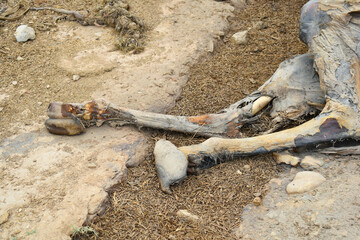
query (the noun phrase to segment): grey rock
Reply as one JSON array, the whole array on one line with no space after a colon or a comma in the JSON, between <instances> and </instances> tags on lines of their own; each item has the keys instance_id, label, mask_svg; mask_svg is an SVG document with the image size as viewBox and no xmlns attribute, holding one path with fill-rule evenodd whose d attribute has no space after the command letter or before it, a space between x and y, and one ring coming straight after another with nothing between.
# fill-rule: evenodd
<instances>
[{"instance_id":1,"label":"grey rock","mask_svg":"<svg viewBox=\"0 0 360 240\"><path fill-rule=\"evenodd\" d=\"M72 79L74 80L72 81L78 81L80 79L80 75L73 75Z\"/></svg>"},{"instance_id":2,"label":"grey rock","mask_svg":"<svg viewBox=\"0 0 360 240\"><path fill-rule=\"evenodd\" d=\"M248 32L246 29L245 31L241 31L236 33L231 37L232 41L233 41L238 44L246 44L248 41L248 36L247 38Z\"/></svg>"},{"instance_id":3,"label":"grey rock","mask_svg":"<svg viewBox=\"0 0 360 240\"><path fill-rule=\"evenodd\" d=\"M186 178L186 173L188 165L188 162L184 154L179 150L170 142L166 140L159 140L156 144L154 150L155 162L159 179L160 181L162 191L171 194L170 185L181 182L182 180Z\"/></svg>"},{"instance_id":4,"label":"grey rock","mask_svg":"<svg viewBox=\"0 0 360 240\"><path fill-rule=\"evenodd\" d=\"M177 213L177 215L178 217L191 222L199 222L200 220L200 218L196 215L193 214L186 210L179 210Z\"/></svg>"},{"instance_id":5,"label":"grey rock","mask_svg":"<svg viewBox=\"0 0 360 240\"><path fill-rule=\"evenodd\" d=\"M25 42L29 40L34 40L35 38L35 30L32 28L26 25L20 25L19 28L18 26L14 35L18 43L19 42Z\"/></svg>"}]
</instances>

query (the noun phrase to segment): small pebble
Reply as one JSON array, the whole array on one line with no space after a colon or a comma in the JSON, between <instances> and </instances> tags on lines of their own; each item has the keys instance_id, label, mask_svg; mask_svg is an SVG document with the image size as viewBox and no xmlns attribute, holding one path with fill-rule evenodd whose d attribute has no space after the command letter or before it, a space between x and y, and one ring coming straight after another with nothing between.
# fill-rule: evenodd
<instances>
[{"instance_id":1,"label":"small pebble","mask_svg":"<svg viewBox=\"0 0 360 240\"><path fill-rule=\"evenodd\" d=\"M287 186L286 190L288 194L290 194L303 193L311 190L314 189L327 180L320 174L316 172L308 171L304 171L296 174L292 182L290 182Z\"/></svg>"},{"instance_id":2,"label":"small pebble","mask_svg":"<svg viewBox=\"0 0 360 240\"><path fill-rule=\"evenodd\" d=\"M255 197L253 201L253 203L256 207L257 206L261 205L262 201L260 197Z\"/></svg>"},{"instance_id":3,"label":"small pebble","mask_svg":"<svg viewBox=\"0 0 360 240\"><path fill-rule=\"evenodd\" d=\"M12 83L15 87L18 83L17 81L13 81Z\"/></svg>"},{"instance_id":4,"label":"small pebble","mask_svg":"<svg viewBox=\"0 0 360 240\"><path fill-rule=\"evenodd\" d=\"M88 168L96 168L97 167L95 163L90 163L86 166L88 166Z\"/></svg>"},{"instance_id":5,"label":"small pebble","mask_svg":"<svg viewBox=\"0 0 360 240\"><path fill-rule=\"evenodd\" d=\"M38 102L38 105L41 106L42 104L42 102Z\"/></svg>"},{"instance_id":6,"label":"small pebble","mask_svg":"<svg viewBox=\"0 0 360 240\"><path fill-rule=\"evenodd\" d=\"M35 38L35 30L32 28L26 25L20 25L19 28L18 26L14 35L18 43L19 42L25 42L29 40L34 40Z\"/></svg>"},{"instance_id":7,"label":"small pebble","mask_svg":"<svg viewBox=\"0 0 360 240\"><path fill-rule=\"evenodd\" d=\"M21 61L25 59L20 56L18 56L16 60L19 61Z\"/></svg>"},{"instance_id":8,"label":"small pebble","mask_svg":"<svg viewBox=\"0 0 360 240\"><path fill-rule=\"evenodd\" d=\"M77 81L81 78L80 77L79 75L73 75L72 79L74 80L72 81Z\"/></svg>"},{"instance_id":9,"label":"small pebble","mask_svg":"<svg viewBox=\"0 0 360 240\"><path fill-rule=\"evenodd\" d=\"M0 216L0 224L6 223L8 220L10 215L8 211L5 212L5 213Z\"/></svg>"},{"instance_id":10,"label":"small pebble","mask_svg":"<svg viewBox=\"0 0 360 240\"><path fill-rule=\"evenodd\" d=\"M177 212L177 216L185 220L193 222L197 222L201 219L198 216L193 214L186 210L180 210Z\"/></svg>"},{"instance_id":11,"label":"small pebble","mask_svg":"<svg viewBox=\"0 0 360 240\"><path fill-rule=\"evenodd\" d=\"M249 170L250 169L250 165L244 165L244 169Z\"/></svg>"},{"instance_id":12,"label":"small pebble","mask_svg":"<svg viewBox=\"0 0 360 240\"><path fill-rule=\"evenodd\" d=\"M245 31L241 31L236 33L231 37L232 41L233 41L238 44L240 45L242 44L246 44L248 42L248 38L247 36L248 32L247 30Z\"/></svg>"},{"instance_id":13,"label":"small pebble","mask_svg":"<svg viewBox=\"0 0 360 240\"><path fill-rule=\"evenodd\" d=\"M242 175L242 172L239 170L237 170L236 173L240 175Z\"/></svg>"},{"instance_id":14,"label":"small pebble","mask_svg":"<svg viewBox=\"0 0 360 240\"><path fill-rule=\"evenodd\" d=\"M47 85L46 88L49 89L50 87L50 85Z\"/></svg>"}]
</instances>

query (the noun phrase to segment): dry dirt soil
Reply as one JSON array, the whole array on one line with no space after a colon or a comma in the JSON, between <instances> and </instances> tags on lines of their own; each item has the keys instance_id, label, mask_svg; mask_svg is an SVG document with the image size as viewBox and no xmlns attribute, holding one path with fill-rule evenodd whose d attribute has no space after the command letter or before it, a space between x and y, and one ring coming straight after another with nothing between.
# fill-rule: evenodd
<instances>
[{"instance_id":1,"label":"dry dirt soil","mask_svg":"<svg viewBox=\"0 0 360 240\"><path fill-rule=\"evenodd\" d=\"M174 195L166 195L160 191L151 152L139 167L130 169L127 179L111 194L111 200L106 213L87 225L88 233L75 232L73 239L233 239L235 230L240 224L242 209L254 199L254 194L264 195L267 190L267 183L282 170L269 155L240 159L214 167L197 176L189 176L181 185L173 187ZM229 31L216 42L212 53L202 58L199 63L191 66L189 79L183 90L180 98L170 113L181 115L196 115L211 112L216 112L239 100L257 88L269 78L283 60L290 57L308 51L298 38L298 23L300 8L307 1L303 0L284 1L278 0L247 1L246 8L235 7L234 15L228 19L230 23ZM67 47L62 51L71 56L73 48L79 49L78 43L85 49L87 43L76 41L61 44L54 40L52 33L57 28L53 21L54 14L47 11L30 11L22 19L15 22L0 22L0 115L0 138L10 137L34 122L43 123L48 102L53 100L69 102L81 102L89 97L88 93L99 88L99 82L89 81L85 83L73 81L71 73L57 67L53 54L61 47ZM162 0L147 1L129 0L132 12L142 18L150 30L158 24L156 4L161 4ZM6 32L14 30L22 21L30 22L37 31L37 41L29 42L20 45ZM192 136L142 129L141 131L155 139L166 138L178 145L192 144L203 140ZM86 10L97 7L97 1L64 1L60 4L56 1L39 0L30 3L37 5L45 4L69 9ZM238 45L229 40L232 34L241 30L249 30L249 42L245 45ZM200 222L186 222L176 217L176 212L181 209L185 209L201 218ZM111 71L111 66L107 69L96 69L93 76ZM100 39L110 44L115 39ZM260 21L264 26L256 28ZM69 28L69 34L77 35ZM251 132L258 132L262 129L256 129ZM94 37L94 42L100 41Z\"/></svg>"}]
</instances>

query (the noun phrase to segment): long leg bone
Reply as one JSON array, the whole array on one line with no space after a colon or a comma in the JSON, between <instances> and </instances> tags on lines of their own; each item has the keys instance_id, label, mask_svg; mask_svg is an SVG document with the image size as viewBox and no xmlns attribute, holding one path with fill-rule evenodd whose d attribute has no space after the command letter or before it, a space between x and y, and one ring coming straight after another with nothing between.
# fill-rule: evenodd
<instances>
[{"instance_id":1,"label":"long leg bone","mask_svg":"<svg viewBox=\"0 0 360 240\"><path fill-rule=\"evenodd\" d=\"M139 126L191 133L195 133L205 136L219 136L223 135L231 137L237 136L238 132L238 128L241 124L241 120L250 118L257 113L273 99L273 97L267 96L255 96L247 98L253 103L240 108L217 114L212 114L188 117L182 116L175 116L146 112L129 109L117 106L111 103L107 103L103 100L98 100L83 104L75 104L51 103L48 109L48 115L50 118L45 123L48 130L52 133L66 135L73 135L78 134L84 131L85 127L89 127L95 125L99 126L106 122L110 121L118 125L133 124ZM63 123L63 120L66 120L67 124Z\"/></svg>"},{"instance_id":2,"label":"long leg bone","mask_svg":"<svg viewBox=\"0 0 360 240\"><path fill-rule=\"evenodd\" d=\"M354 124L351 120L358 115L350 109L336 103L331 103L332 107L339 109L334 112L330 107L326 112L324 111L317 117L297 127L274 133L250 138L236 139L211 138L200 144L181 147L179 149L190 161L189 165L194 167L193 172L198 169L207 168L219 163L229 158L229 156L249 156L259 154L282 151L291 148L304 148L320 147L324 143L340 141L340 140L359 137L360 135L357 129L359 124Z\"/></svg>"},{"instance_id":3,"label":"long leg bone","mask_svg":"<svg viewBox=\"0 0 360 240\"><path fill-rule=\"evenodd\" d=\"M133 124L135 125L188 133L196 133L197 135L210 136L239 137L239 131L242 125L257 120L260 111L273 101L273 106L271 110L270 115L275 118L278 116L289 119L296 119L308 114L315 113L318 106L322 107L325 102L324 95L321 89L317 74L313 68L313 61L308 54L303 54L285 61L281 64L279 68L267 82L256 91L245 98L216 114L210 114L199 116L175 116L139 111L117 106L113 104L100 100L90 102L83 104L66 104L55 102L50 104L48 110L49 119L45 123L48 130L52 133L66 135L73 135L82 133L86 128L94 125L101 126L105 121L117 125Z\"/></svg>"}]
</instances>

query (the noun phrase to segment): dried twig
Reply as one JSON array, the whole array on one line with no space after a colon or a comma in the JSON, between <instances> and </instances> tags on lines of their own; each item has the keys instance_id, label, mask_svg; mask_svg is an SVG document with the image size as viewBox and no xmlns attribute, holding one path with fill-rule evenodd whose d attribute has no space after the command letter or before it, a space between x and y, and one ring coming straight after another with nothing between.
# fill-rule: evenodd
<instances>
[{"instance_id":1,"label":"dried twig","mask_svg":"<svg viewBox=\"0 0 360 240\"><path fill-rule=\"evenodd\" d=\"M0 20L14 21L19 19L26 13L30 10L30 5L25 1L21 1L13 7L8 8L3 11L3 12L0 16ZM13 14L17 12L21 8L23 8L23 10L15 16L9 17L8 16Z\"/></svg>"},{"instance_id":2,"label":"dried twig","mask_svg":"<svg viewBox=\"0 0 360 240\"><path fill-rule=\"evenodd\" d=\"M72 15L78 20L83 20L86 16L77 11L68 10L64 9L60 9L51 7L32 7L28 10L40 11L38 10L48 10L53 11L58 13L69 14L67 15Z\"/></svg>"}]
</instances>

